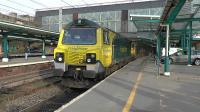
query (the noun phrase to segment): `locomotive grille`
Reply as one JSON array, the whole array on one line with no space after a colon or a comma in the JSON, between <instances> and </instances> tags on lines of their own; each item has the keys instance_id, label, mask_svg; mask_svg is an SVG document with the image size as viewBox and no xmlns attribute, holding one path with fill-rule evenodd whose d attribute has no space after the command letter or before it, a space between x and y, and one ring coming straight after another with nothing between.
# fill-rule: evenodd
<instances>
[{"instance_id":1,"label":"locomotive grille","mask_svg":"<svg viewBox=\"0 0 200 112\"><path fill-rule=\"evenodd\" d=\"M81 52L68 52L68 63L71 64L84 64L85 57L85 53Z\"/></svg>"}]
</instances>

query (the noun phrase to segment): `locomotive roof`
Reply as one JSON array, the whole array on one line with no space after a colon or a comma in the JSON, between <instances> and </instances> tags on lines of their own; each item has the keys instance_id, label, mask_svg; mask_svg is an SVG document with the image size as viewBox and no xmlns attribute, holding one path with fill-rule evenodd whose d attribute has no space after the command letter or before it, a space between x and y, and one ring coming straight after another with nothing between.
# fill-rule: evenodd
<instances>
[{"instance_id":1,"label":"locomotive roof","mask_svg":"<svg viewBox=\"0 0 200 112\"><path fill-rule=\"evenodd\" d=\"M95 28L100 27L102 27L100 25L95 22L91 21L87 19L79 19L75 20L66 25L64 28L65 29L72 27L97 27Z\"/></svg>"},{"instance_id":2,"label":"locomotive roof","mask_svg":"<svg viewBox=\"0 0 200 112\"><path fill-rule=\"evenodd\" d=\"M90 27L99 28L103 28L104 30L108 30L116 33L117 35L122 36L122 35L108 28L101 26L97 23L87 19L79 19L75 20L71 22L64 27L64 29L67 29L73 27Z\"/></svg>"}]
</instances>

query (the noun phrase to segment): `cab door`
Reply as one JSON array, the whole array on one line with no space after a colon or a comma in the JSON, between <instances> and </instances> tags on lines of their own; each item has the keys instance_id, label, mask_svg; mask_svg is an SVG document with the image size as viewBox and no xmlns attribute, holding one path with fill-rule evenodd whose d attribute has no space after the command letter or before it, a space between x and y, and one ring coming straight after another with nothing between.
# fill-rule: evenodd
<instances>
[{"instance_id":1,"label":"cab door","mask_svg":"<svg viewBox=\"0 0 200 112\"><path fill-rule=\"evenodd\" d=\"M109 31L107 30L103 30L103 44L102 42L103 46L102 44L103 53L102 57L104 64L105 67L111 66L110 65L112 62L112 50L111 41L109 37Z\"/></svg>"}]
</instances>

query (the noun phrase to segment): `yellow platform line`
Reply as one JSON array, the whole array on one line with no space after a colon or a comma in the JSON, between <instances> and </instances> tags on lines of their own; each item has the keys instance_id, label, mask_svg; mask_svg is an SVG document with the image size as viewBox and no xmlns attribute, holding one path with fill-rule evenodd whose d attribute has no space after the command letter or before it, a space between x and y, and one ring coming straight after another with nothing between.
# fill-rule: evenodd
<instances>
[{"instance_id":1,"label":"yellow platform line","mask_svg":"<svg viewBox=\"0 0 200 112\"><path fill-rule=\"evenodd\" d=\"M133 103L134 103L135 95L136 95L136 91L141 80L143 74L144 73L140 72L137 78L136 83L133 87L127 101L125 106L124 107L122 112L129 112L131 108Z\"/></svg>"}]
</instances>

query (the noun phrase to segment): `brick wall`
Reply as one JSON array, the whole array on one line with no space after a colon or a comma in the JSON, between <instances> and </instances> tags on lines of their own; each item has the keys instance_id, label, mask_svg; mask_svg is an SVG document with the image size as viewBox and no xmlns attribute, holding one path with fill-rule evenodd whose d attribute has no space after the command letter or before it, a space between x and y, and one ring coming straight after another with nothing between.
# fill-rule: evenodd
<instances>
[{"instance_id":1,"label":"brick wall","mask_svg":"<svg viewBox=\"0 0 200 112\"><path fill-rule=\"evenodd\" d=\"M52 69L54 68L53 63L49 63L51 62L47 63L37 64L30 65L20 66L14 67L10 67L0 68L0 78L9 76L18 75L22 75L26 74L28 75L32 73L39 72L43 70Z\"/></svg>"}]
</instances>

